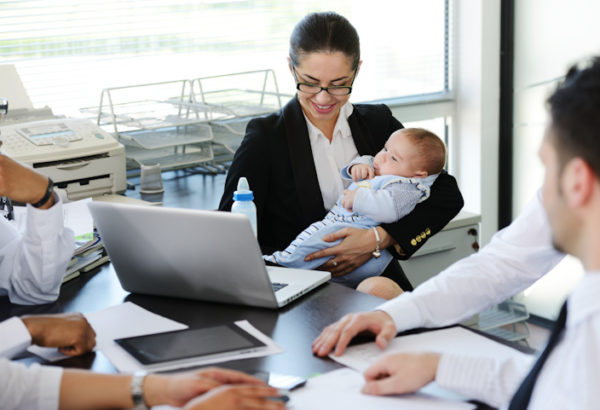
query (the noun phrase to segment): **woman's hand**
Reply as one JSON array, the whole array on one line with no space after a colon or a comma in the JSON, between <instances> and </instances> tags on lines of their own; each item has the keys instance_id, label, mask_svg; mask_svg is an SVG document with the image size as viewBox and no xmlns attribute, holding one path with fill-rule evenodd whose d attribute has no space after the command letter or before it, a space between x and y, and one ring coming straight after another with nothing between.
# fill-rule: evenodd
<instances>
[{"instance_id":1,"label":"woman's hand","mask_svg":"<svg viewBox=\"0 0 600 410\"><path fill-rule=\"evenodd\" d=\"M241 385L250 386L252 385L267 388L264 382L254 377L238 371L218 368L207 368L198 371L169 375L165 375L155 374L147 376L144 385L144 398L147 404L152 405L167 404L175 406L182 406L192 399L209 391L223 385Z\"/></svg>"},{"instance_id":2,"label":"woman's hand","mask_svg":"<svg viewBox=\"0 0 600 410\"><path fill-rule=\"evenodd\" d=\"M221 410L236 409L275 410L285 409L284 402L271 400L270 397L274 397L278 395L277 389L268 386L252 385L224 385L214 389L191 401L185 405L184 409L188 410L217 409Z\"/></svg>"},{"instance_id":3,"label":"woman's hand","mask_svg":"<svg viewBox=\"0 0 600 410\"><path fill-rule=\"evenodd\" d=\"M320 269L330 271L333 277L337 277L345 275L353 271L364 264L373 257L372 253L376 247L376 240L372 229L344 228L343 229L323 237L324 242L333 242L342 238L342 242L337 245L310 254L304 259L307 261L323 257L334 257L318 268ZM379 227L377 227L381 240L380 248L383 249L391 245L393 241L391 237L386 231Z\"/></svg>"}]
</instances>

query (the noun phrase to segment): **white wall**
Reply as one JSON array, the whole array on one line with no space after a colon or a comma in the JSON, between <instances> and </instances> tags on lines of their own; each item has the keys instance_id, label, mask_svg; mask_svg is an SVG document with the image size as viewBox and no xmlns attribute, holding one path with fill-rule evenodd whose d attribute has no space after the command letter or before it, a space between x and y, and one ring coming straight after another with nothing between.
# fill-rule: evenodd
<instances>
[{"instance_id":1,"label":"white wall","mask_svg":"<svg viewBox=\"0 0 600 410\"><path fill-rule=\"evenodd\" d=\"M404 122L419 121L427 118L450 115L452 119L452 133L449 163L449 172L456 177L465 201L464 209L482 215L481 241L484 245L497 230L499 111L500 19L500 0L454 0L454 36L453 40L454 64L453 93L454 101L450 101L404 106L393 106L392 110L395 116Z\"/></svg>"},{"instance_id":2,"label":"white wall","mask_svg":"<svg viewBox=\"0 0 600 410\"><path fill-rule=\"evenodd\" d=\"M456 107L454 137L457 166L456 174L465 200L465 209L482 215L481 241L485 245L497 230L498 208L498 150L499 128L499 76L500 54L500 0L456 0L455 40L456 76L455 84L456 96Z\"/></svg>"},{"instance_id":3,"label":"white wall","mask_svg":"<svg viewBox=\"0 0 600 410\"><path fill-rule=\"evenodd\" d=\"M600 14L600 3L596 0L515 0L514 116L513 193L513 215L516 216L543 181L543 169L537 155L547 118L545 101L556 85L556 81L564 75L569 66L585 57L600 53L600 26L597 21ZM583 273L579 262L569 257L552 272L515 299L525 303L529 311L540 316L553 319L557 314L563 300Z\"/></svg>"}]
</instances>

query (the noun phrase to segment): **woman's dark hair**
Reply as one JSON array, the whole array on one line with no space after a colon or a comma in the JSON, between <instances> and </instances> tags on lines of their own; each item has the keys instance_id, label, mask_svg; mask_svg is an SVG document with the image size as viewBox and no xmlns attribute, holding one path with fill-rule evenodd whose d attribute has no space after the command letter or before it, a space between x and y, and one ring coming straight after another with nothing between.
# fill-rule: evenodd
<instances>
[{"instance_id":1,"label":"woman's dark hair","mask_svg":"<svg viewBox=\"0 0 600 410\"><path fill-rule=\"evenodd\" d=\"M319 13L312 13L304 17L295 27L291 35L289 55L293 66L298 66L301 55L315 52L341 52L351 59L353 69L357 69L360 59L360 45L358 33L346 18L334 12L321 12Z\"/></svg>"}]
</instances>

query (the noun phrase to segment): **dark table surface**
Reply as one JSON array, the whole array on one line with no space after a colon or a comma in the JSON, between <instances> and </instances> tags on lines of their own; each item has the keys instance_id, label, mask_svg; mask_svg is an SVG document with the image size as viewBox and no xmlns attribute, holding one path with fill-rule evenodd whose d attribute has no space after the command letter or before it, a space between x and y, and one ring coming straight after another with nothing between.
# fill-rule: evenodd
<instances>
[{"instance_id":1,"label":"dark table surface","mask_svg":"<svg viewBox=\"0 0 600 410\"><path fill-rule=\"evenodd\" d=\"M208 327L244 319L271 338L284 349L283 353L260 358L246 359L223 363L218 365L250 372L273 372L296 375L304 377L340 368L338 364L327 358L323 359L312 356L311 343L324 327L349 312L371 310L383 301L334 283L324 285L279 310L268 309L135 294L131 294L123 290L111 265L107 265L67 282L62 286L60 297L55 303L36 306L22 306L10 304L7 298L0 298L0 321L15 315L68 312L92 312L125 302L130 301L150 311L185 324L193 328ZM115 367L98 351L79 358L67 359L57 363L62 366L87 368L104 372L116 372ZM27 362L41 361L37 357L27 354L21 360Z\"/></svg>"}]
</instances>

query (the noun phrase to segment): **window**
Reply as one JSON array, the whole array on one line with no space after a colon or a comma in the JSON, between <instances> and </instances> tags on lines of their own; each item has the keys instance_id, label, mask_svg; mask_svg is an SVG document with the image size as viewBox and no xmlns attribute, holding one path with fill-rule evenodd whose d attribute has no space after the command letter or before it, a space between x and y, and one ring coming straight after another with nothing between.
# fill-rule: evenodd
<instances>
[{"instance_id":1,"label":"window","mask_svg":"<svg viewBox=\"0 0 600 410\"><path fill-rule=\"evenodd\" d=\"M0 2L0 57L4 63L15 64L35 107L49 106L58 114L77 115L81 107L97 106L102 88L198 77L267 68L275 70L281 92L292 94L295 88L286 63L289 36L296 22L309 12L333 10L347 17L357 29L361 39L363 65L355 85L352 101L369 101L430 94L445 95L450 91L450 38L451 24L449 0L430 0L423 2L408 0L330 0L286 1L264 0L88 0L84 1L64 0L22 0Z\"/></svg>"}]
</instances>

